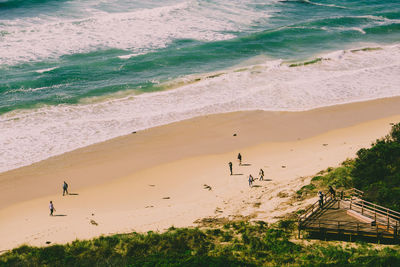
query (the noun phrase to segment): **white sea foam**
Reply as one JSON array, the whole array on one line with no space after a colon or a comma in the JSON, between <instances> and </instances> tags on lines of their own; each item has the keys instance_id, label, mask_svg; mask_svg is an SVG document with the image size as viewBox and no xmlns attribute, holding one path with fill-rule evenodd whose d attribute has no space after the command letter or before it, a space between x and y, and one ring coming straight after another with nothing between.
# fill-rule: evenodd
<instances>
[{"instance_id":1,"label":"white sea foam","mask_svg":"<svg viewBox=\"0 0 400 267\"><path fill-rule=\"evenodd\" d=\"M70 84L55 84L57 85L41 87L33 88L27 88L23 87L16 89L9 90L4 93L5 95L14 93L19 92L33 92L50 89L57 88L64 86L68 86Z\"/></svg>"},{"instance_id":2,"label":"white sea foam","mask_svg":"<svg viewBox=\"0 0 400 267\"><path fill-rule=\"evenodd\" d=\"M130 59L130 58L145 54L147 53L134 53L132 54L125 55L121 56L118 56L118 58L123 59Z\"/></svg>"},{"instance_id":3,"label":"white sea foam","mask_svg":"<svg viewBox=\"0 0 400 267\"><path fill-rule=\"evenodd\" d=\"M353 27L349 29L352 30L357 31L363 34L367 34L366 33L363 29L357 27Z\"/></svg>"},{"instance_id":4,"label":"white sea foam","mask_svg":"<svg viewBox=\"0 0 400 267\"><path fill-rule=\"evenodd\" d=\"M165 85L179 88L160 92L132 95L117 99L109 99L105 101L71 106L64 105L39 108L34 111L14 111L0 116L0 171L12 169L81 147L139 130L207 114L247 110L301 111L318 107L400 95L400 45L392 45L379 50L361 51L338 51L319 56L324 59L318 63L295 67L281 61L268 61L249 66L241 66L213 74L183 77Z\"/></svg>"},{"instance_id":5,"label":"white sea foam","mask_svg":"<svg viewBox=\"0 0 400 267\"><path fill-rule=\"evenodd\" d=\"M321 6L330 7L344 9L346 9L346 7L332 4L325 4L314 2L307 0L302 0L306 3L313 5Z\"/></svg>"},{"instance_id":6,"label":"white sea foam","mask_svg":"<svg viewBox=\"0 0 400 267\"><path fill-rule=\"evenodd\" d=\"M139 8L117 13L91 8L86 9L86 16L77 18L72 14L64 16L42 16L20 19L6 20L0 18L1 30L8 33L0 38L0 64L13 64L59 57L63 55L88 52L100 49L114 48L128 50L133 54L144 53L165 47L176 39L191 39L203 41L209 41L224 40L236 37L234 33L251 28L253 21L268 18L267 11L256 11L245 2L222 0L218 3L205 3L199 0L187 0L165 6L150 8Z\"/></svg>"},{"instance_id":7,"label":"white sea foam","mask_svg":"<svg viewBox=\"0 0 400 267\"><path fill-rule=\"evenodd\" d=\"M42 69L35 71L38 73L43 73L51 71L55 69L57 69L57 67L52 67L50 68Z\"/></svg>"}]
</instances>

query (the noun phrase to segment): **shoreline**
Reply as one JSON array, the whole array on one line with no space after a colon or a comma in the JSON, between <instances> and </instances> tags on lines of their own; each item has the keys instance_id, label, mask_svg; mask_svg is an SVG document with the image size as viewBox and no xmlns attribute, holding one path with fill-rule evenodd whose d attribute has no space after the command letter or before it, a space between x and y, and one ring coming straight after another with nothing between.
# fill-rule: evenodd
<instances>
[{"instance_id":1,"label":"shoreline","mask_svg":"<svg viewBox=\"0 0 400 267\"><path fill-rule=\"evenodd\" d=\"M322 61L317 64L309 64L291 68L281 61L267 60L258 65L236 66L229 65L227 69L223 68L215 73L200 73L198 77L185 76L169 81L173 84L177 82L178 88L171 90L164 90L167 85L161 82L155 91L135 94L135 89L126 97L123 92L117 97L107 94L96 101L96 96L83 99L74 104L47 105L43 103L32 109L11 111L0 116L1 140L0 145L4 150L0 159L0 170L4 171L27 165L57 155L116 137L162 125L212 113L216 114L241 110L269 110L273 112L286 112L303 110L319 106L327 107L339 103L359 101L378 97L390 97L398 94L397 86L400 82L397 74L398 64L399 45L385 46L377 50L364 50L359 46L354 50L340 50L318 56Z\"/></svg>"},{"instance_id":2,"label":"shoreline","mask_svg":"<svg viewBox=\"0 0 400 267\"><path fill-rule=\"evenodd\" d=\"M68 242L78 238L88 238L102 234L131 231L162 230L171 226L190 226L196 219L211 216L253 215L260 219L270 220L295 207L287 207L287 211L275 210L278 204L287 200L276 195L283 191L289 193L300 188L314 173L331 166L336 166L348 157L354 157L356 151L388 133L391 124L400 121L400 97L396 97L327 107L303 112L281 112L247 111L204 116L157 127L89 146L0 174L0 250L7 249L23 243L42 245L49 239L52 243ZM268 181L255 188L249 189L246 178L250 172L256 177L260 168L264 168ZM60 217L49 218L47 206L49 200L53 200ZM62 183L65 179L70 185L70 192L78 194L62 197ZM244 162L252 165L239 167L235 160L238 152L242 153ZM228 161L234 162L235 176L228 176ZM257 198L262 199L258 208L244 205L242 201L254 204ZM208 184L213 190L203 189ZM99 224L93 225L91 220Z\"/></svg>"}]
</instances>

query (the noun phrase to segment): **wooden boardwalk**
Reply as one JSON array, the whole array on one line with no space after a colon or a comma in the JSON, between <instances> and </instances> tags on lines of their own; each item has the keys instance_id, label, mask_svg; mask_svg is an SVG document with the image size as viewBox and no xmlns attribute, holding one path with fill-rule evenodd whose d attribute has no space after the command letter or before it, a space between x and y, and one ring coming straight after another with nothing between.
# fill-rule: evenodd
<instances>
[{"instance_id":1,"label":"wooden boardwalk","mask_svg":"<svg viewBox=\"0 0 400 267\"><path fill-rule=\"evenodd\" d=\"M340 198L335 198L329 194L324 197L324 203L321 208L318 201L315 203L300 216L298 221L299 237L300 238L301 231L305 231L314 236L326 237L327 235L332 236L342 237L346 236L351 238L361 238L381 240L390 240L396 243L400 241L399 236L398 229L400 225L400 213L372 203L363 200L354 194Z\"/></svg>"}]
</instances>

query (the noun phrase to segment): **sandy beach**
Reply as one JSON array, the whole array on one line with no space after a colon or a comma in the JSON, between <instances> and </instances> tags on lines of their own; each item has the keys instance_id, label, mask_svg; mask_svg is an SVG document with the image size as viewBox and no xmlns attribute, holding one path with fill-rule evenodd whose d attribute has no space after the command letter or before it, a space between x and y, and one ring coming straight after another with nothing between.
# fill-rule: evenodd
<instances>
[{"instance_id":1,"label":"sandy beach","mask_svg":"<svg viewBox=\"0 0 400 267\"><path fill-rule=\"evenodd\" d=\"M297 209L308 202L293 204L288 203L289 196L309 181L314 174L328 167L335 167L347 158L353 157L360 148L367 147L376 139L384 136L390 131L391 123L400 122L400 97L327 107L301 112L279 112L251 111L205 116L145 130L80 149L27 166L0 174L0 251L13 248L24 243L41 246L47 242L60 243L114 233L137 231L162 231L171 226L193 226L196 220L206 217L222 217L249 216L269 222L273 222L286 213ZM266 181L255 181L255 186L250 188L247 181L249 173L258 178L259 168L264 168ZM68 182L70 195L62 197L62 184L64 180ZM49 216L48 204L51 199L54 203L56 216ZM236 158L239 151L243 156L243 165L239 167ZM233 161L233 176L229 175L228 161Z\"/></svg>"}]
</instances>

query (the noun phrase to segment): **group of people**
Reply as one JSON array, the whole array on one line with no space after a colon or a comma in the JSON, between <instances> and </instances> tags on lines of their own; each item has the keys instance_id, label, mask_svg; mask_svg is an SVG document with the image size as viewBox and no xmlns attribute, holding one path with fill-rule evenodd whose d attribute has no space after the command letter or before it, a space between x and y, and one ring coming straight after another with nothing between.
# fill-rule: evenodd
<instances>
[{"instance_id":1,"label":"group of people","mask_svg":"<svg viewBox=\"0 0 400 267\"><path fill-rule=\"evenodd\" d=\"M325 194L321 191L318 191L319 203L319 205L322 209L324 202L324 198ZM335 199L336 195L336 192L331 185L330 187L329 185L329 189L328 192L333 196L331 197Z\"/></svg>"},{"instance_id":2,"label":"group of people","mask_svg":"<svg viewBox=\"0 0 400 267\"><path fill-rule=\"evenodd\" d=\"M259 181L263 181L264 177L264 170L262 169L260 169L259 173L259 177L258 179ZM255 179L254 178L250 173L248 180L250 188L251 186L252 188L252 185Z\"/></svg>"},{"instance_id":3,"label":"group of people","mask_svg":"<svg viewBox=\"0 0 400 267\"><path fill-rule=\"evenodd\" d=\"M62 188L63 188L63 196L66 195L68 195L69 194L68 189L68 184L64 181ZM52 201L51 200L49 204L50 216L53 216L54 211L56 211L54 207L54 205Z\"/></svg>"},{"instance_id":4,"label":"group of people","mask_svg":"<svg viewBox=\"0 0 400 267\"><path fill-rule=\"evenodd\" d=\"M322 209L324 202L324 193L321 191L318 192L319 201L319 205ZM250 187L252 187L255 180L255 178L250 174L248 178L248 182ZM336 192L331 185L330 187L329 185L329 192L332 196L334 199L336 196ZM259 176L258 180L262 181L263 179L264 181L264 170L262 169L261 168L259 172ZM242 156L239 152L237 157L239 164L240 167L242 164ZM228 163L230 171L230 175L233 175L233 166L232 162L230 162Z\"/></svg>"},{"instance_id":5,"label":"group of people","mask_svg":"<svg viewBox=\"0 0 400 267\"><path fill-rule=\"evenodd\" d=\"M255 179L254 178L250 173L248 180L250 188L251 187ZM259 174L259 178L258 178L261 182L264 178L264 170L262 169L260 169ZM237 157L239 164L240 167L242 164L242 156L239 152ZM230 171L230 175L233 175L233 166L232 162L230 162L228 163Z\"/></svg>"}]
</instances>

